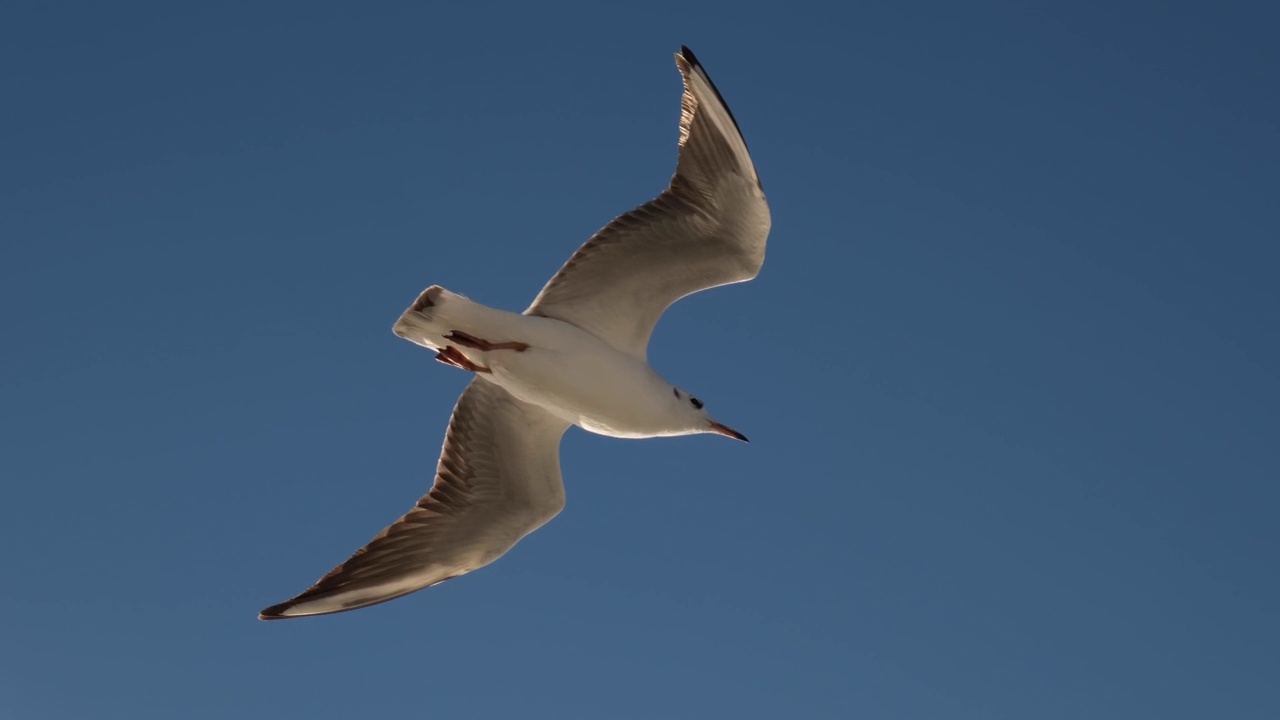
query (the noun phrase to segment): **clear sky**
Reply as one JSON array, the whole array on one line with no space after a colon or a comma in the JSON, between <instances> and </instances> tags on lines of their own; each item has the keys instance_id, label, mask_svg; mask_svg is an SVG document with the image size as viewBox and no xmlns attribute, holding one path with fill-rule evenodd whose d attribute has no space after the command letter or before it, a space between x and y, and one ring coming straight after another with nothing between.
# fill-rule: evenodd
<instances>
[{"instance_id":1,"label":"clear sky","mask_svg":"<svg viewBox=\"0 0 1280 720\"><path fill-rule=\"evenodd\" d=\"M0 542L0 719L377 717L1280 718L1280 529L1280 282L1280 103L1275 5L1228 3L508 3L22 3L0 10ZM390 333L392 322L431 283L518 311L593 230L662 189L674 167L680 81L671 56L683 42L697 52L742 124L774 212L768 259L758 280L685 299L664 317L649 349L655 367L753 440L749 446L712 436L636 442L569 431L562 446L568 508L491 567L409 597L351 614L266 624L255 613L298 592L411 506L427 489L451 405L469 377Z\"/></svg>"}]
</instances>

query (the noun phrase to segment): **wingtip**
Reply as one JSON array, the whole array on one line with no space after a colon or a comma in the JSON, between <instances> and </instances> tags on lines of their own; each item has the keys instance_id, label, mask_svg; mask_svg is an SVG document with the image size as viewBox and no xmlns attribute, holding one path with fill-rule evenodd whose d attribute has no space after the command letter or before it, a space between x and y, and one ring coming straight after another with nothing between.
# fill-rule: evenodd
<instances>
[{"instance_id":1,"label":"wingtip","mask_svg":"<svg viewBox=\"0 0 1280 720\"><path fill-rule=\"evenodd\" d=\"M287 602L271 606L261 611L258 615L258 620L266 621L284 619L288 619L290 616L284 614L286 610L291 606Z\"/></svg>"},{"instance_id":2,"label":"wingtip","mask_svg":"<svg viewBox=\"0 0 1280 720\"><path fill-rule=\"evenodd\" d=\"M680 54L682 58L692 66L695 67L700 66L700 64L692 50L687 46L681 44Z\"/></svg>"},{"instance_id":3,"label":"wingtip","mask_svg":"<svg viewBox=\"0 0 1280 720\"><path fill-rule=\"evenodd\" d=\"M682 45L680 51L677 55L677 65L683 75L698 75L704 80L719 103L724 109L741 137L741 128L727 103L705 69L698 60L696 56L688 46ZM743 138L744 148L746 145L745 137Z\"/></svg>"}]
</instances>

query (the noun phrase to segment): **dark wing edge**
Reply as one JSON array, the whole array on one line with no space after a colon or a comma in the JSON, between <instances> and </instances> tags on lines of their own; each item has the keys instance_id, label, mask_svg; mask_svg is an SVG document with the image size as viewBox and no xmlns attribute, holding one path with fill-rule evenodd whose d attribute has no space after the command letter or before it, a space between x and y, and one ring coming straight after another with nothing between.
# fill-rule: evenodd
<instances>
[{"instance_id":1,"label":"dark wing edge","mask_svg":"<svg viewBox=\"0 0 1280 720\"><path fill-rule=\"evenodd\" d=\"M615 218L583 244L550 279L524 313L563 320L588 331L620 349L644 358L649 337L663 311L680 298L713 287L754 279L763 263L765 244L771 222L761 183L735 117L691 49L683 46L675 58L683 80L677 167L668 187L654 199ZM654 271L641 287L633 271L638 260Z\"/></svg>"},{"instance_id":2,"label":"dark wing edge","mask_svg":"<svg viewBox=\"0 0 1280 720\"><path fill-rule=\"evenodd\" d=\"M482 567L497 559L525 536L552 518L565 504L559 466L559 441L568 424L536 406L524 403L489 381L477 377L461 395L451 417L432 489L407 513L298 596L260 611L259 620L274 620L336 613L380 604Z\"/></svg>"}]
</instances>

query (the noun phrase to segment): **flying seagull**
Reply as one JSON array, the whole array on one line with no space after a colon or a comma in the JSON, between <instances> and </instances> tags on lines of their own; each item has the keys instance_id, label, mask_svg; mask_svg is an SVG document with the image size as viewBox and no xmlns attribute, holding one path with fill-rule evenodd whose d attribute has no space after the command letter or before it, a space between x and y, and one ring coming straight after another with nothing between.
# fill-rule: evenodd
<instances>
[{"instance_id":1,"label":"flying seagull","mask_svg":"<svg viewBox=\"0 0 1280 720\"><path fill-rule=\"evenodd\" d=\"M266 620L336 613L382 603L490 564L564 508L564 491L559 463L559 440L571 424L608 437L639 438L714 433L745 441L744 435L712 419L701 401L660 377L647 362L647 342L662 312L676 300L701 290L755 278L762 266L771 219L761 184L733 114L692 52L684 46L674 59L683 79L677 167L669 186L652 200L614 219L576 251L522 314L491 308L434 285L421 293L394 325L395 335L435 351L438 361L476 374L453 409L431 490L406 514L301 594L259 613Z\"/></svg>"}]
</instances>

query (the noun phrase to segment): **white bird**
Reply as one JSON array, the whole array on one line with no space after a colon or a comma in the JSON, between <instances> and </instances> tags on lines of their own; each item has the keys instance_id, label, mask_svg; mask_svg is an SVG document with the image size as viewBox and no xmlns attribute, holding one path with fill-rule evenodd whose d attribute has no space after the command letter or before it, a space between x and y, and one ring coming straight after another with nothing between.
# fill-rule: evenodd
<instances>
[{"instance_id":1,"label":"white bird","mask_svg":"<svg viewBox=\"0 0 1280 720\"><path fill-rule=\"evenodd\" d=\"M300 595L261 611L260 620L336 613L388 601L488 565L557 514L565 506L558 443L570 424L613 437L634 438L714 433L746 441L743 435L712 419L700 400L660 377L647 362L647 342L662 312L676 300L701 290L754 278L762 267L771 220L763 189L733 115L693 53L685 46L674 58L683 78L678 160L670 185L656 198L613 220L585 243L554 276L522 315L491 308L434 285L423 292L393 326L396 335L436 351L441 362L477 373L454 407L432 487L415 507Z\"/></svg>"}]
</instances>

